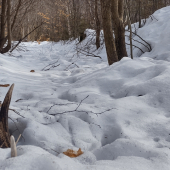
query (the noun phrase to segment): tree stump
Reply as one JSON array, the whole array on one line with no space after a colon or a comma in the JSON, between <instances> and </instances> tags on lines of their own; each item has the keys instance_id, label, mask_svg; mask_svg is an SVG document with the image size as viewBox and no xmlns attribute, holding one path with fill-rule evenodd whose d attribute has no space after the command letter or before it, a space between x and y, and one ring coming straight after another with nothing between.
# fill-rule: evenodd
<instances>
[{"instance_id":1,"label":"tree stump","mask_svg":"<svg viewBox=\"0 0 170 170\"><path fill-rule=\"evenodd\" d=\"M8 127L8 113L9 107L11 100L13 90L14 86L14 84L12 84L6 95L4 100L1 106L0 111L0 148L9 148L10 146L10 135Z\"/></svg>"}]
</instances>

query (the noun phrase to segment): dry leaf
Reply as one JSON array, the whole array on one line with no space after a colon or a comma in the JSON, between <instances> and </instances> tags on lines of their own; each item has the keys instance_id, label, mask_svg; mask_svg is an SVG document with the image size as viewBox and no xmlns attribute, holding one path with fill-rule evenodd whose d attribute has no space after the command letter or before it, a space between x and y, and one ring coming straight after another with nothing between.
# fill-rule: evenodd
<instances>
[{"instance_id":1,"label":"dry leaf","mask_svg":"<svg viewBox=\"0 0 170 170\"><path fill-rule=\"evenodd\" d=\"M9 87L11 85L7 84L1 85L0 83L0 87Z\"/></svg>"},{"instance_id":2,"label":"dry leaf","mask_svg":"<svg viewBox=\"0 0 170 170\"><path fill-rule=\"evenodd\" d=\"M31 70L30 72L35 72L35 70Z\"/></svg>"},{"instance_id":3,"label":"dry leaf","mask_svg":"<svg viewBox=\"0 0 170 170\"><path fill-rule=\"evenodd\" d=\"M74 151L70 149L69 149L65 152L62 153L72 158L77 157L83 154L83 153L79 147L79 150L78 151Z\"/></svg>"}]
</instances>

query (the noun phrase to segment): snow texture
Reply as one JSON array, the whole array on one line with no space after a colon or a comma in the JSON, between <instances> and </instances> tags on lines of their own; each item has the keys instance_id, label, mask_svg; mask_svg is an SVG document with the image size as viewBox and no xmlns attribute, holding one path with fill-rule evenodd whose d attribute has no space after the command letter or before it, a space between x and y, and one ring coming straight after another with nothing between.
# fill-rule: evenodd
<instances>
[{"instance_id":1,"label":"snow texture","mask_svg":"<svg viewBox=\"0 0 170 170\"><path fill-rule=\"evenodd\" d=\"M39 44L36 42L28 42L24 44L26 51L16 51L11 55L0 55L0 84L10 84L15 83L14 91L10 108L19 112L23 117L20 116L11 110L9 112L9 128L16 140L21 132L23 136L17 144L17 150L18 156L14 158L10 157L10 149L0 149L0 170L112 170L170 170L170 63L170 7L166 7L155 12L152 18L147 19L145 26L139 29L137 27L137 23L133 25L133 30L144 39L151 44L152 48L151 52L144 46L134 41L134 44L139 46L145 52L143 55L140 50L136 48L133 49L135 59L125 58L109 67L107 61L105 47L94 54L101 56L102 58L87 56L81 53L77 54L75 49L77 41L53 43L45 42ZM63 154L68 149L78 150L80 147L84 153L76 158L70 158ZM83 47L90 39L93 41L94 30L87 30L88 36L86 40L77 46L79 48ZM0 87L0 101L4 101L3 100L8 88ZM140 41L139 37L134 35L133 38ZM91 51L95 47L91 45ZM129 48L127 45L127 50L129 54ZM36 72L29 72L34 69ZM129 41L127 36L126 41ZM16 125L19 130L16 130Z\"/></svg>"}]
</instances>

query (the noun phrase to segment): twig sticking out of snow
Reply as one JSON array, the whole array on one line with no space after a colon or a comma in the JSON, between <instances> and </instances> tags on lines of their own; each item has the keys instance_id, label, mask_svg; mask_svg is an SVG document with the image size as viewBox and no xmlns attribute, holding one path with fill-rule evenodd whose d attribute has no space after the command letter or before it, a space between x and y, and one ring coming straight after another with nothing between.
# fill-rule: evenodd
<instances>
[{"instance_id":1,"label":"twig sticking out of snow","mask_svg":"<svg viewBox=\"0 0 170 170\"><path fill-rule=\"evenodd\" d=\"M97 57L101 59L103 59L101 57L89 52L84 50L80 48L76 48L77 51L82 54L88 56Z\"/></svg>"},{"instance_id":2,"label":"twig sticking out of snow","mask_svg":"<svg viewBox=\"0 0 170 170\"><path fill-rule=\"evenodd\" d=\"M57 61L48 65L41 70L42 71L47 71L51 69L52 68L54 68L60 66L60 64L56 65L59 61L59 58Z\"/></svg>"},{"instance_id":3,"label":"twig sticking out of snow","mask_svg":"<svg viewBox=\"0 0 170 170\"><path fill-rule=\"evenodd\" d=\"M18 112L14 109L10 109L10 108L8 109L14 112L23 118L26 118L23 116Z\"/></svg>"},{"instance_id":4,"label":"twig sticking out of snow","mask_svg":"<svg viewBox=\"0 0 170 170\"><path fill-rule=\"evenodd\" d=\"M12 118L8 117L8 119L10 119L14 124L16 128L12 133L13 134L16 130L20 133L20 137L19 135L17 142L16 143L16 145L19 140L21 136L24 140L25 142L25 139L22 135L14 120Z\"/></svg>"},{"instance_id":5,"label":"twig sticking out of snow","mask_svg":"<svg viewBox=\"0 0 170 170\"><path fill-rule=\"evenodd\" d=\"M84 100L88 98L89 96L90 95L87 96L83 99L81 101L78 106L75 110L76 112Z\"/></svg>"},{"instance_id":6,"label":"twig sticking out of snow","mask_svg":"<svg viewBox=\"0 0 170 170\"><path fill-rule=\"evenodd\" d=\"M65 70L68 71L70 66L74 65L78 68L81 68L74 62L72 63L68 66L67 67Z\"/></svg>"},{"instance_id":7,"label":"twig sticking out of snow","mask_svg":"<svg viewBox=\"0 0 170 170\"><path fill-rule=\"evenodd\" d=\"M87 96L83 99L82 99L76 108L76 109L69 111L65 111L61 113L51 114L48 115L56 116L55 115L67 113L74 112L78 111L78 109L81 105L83 101L89 97L89 95Z\"/></svg>"},{"instance_id":8,"label":"twig sticking out of snow","mask_svg":"<svg viewBox=\"0 0 170 170\"><path fill-rule=\"evenodd\" d=\"M155 16L153 14L151 15L150 16L153 21L153 18L158 21L157 17L156 19Z\"/></svg>"},{"instance_id":9,"label":"twig sticking out of snow","mask_svg":"<svg viewBox=\"0 0 170 170\"><path fill-rule=\"evenodd\" d=\"M16 146L17 144L20 139L22 135L20 134L16 142Z\"/></svg>"},{"instance_id":10,"label":"twig sticking out of snow","mask_svg":"<svg viewBox=\"0 0 170 170\"><path fill-rule=\"evenodd\" d=\"M68 111L61 112L61 113L50 114L48 115L54 116L63 114L67 113L78 112L83 112L87 114L91 114L89 113L94 114L97 116L110 111L114 109L118 110L116 109L118 108L114 108L108 109L104 111L99 113L95 113L91 111L78 110L81 105L82 105L83 101L89 97L89 95L85 97L85 98L81 100L76 109ZM57 105L56 103L55 105L51 106L47 113L49 113L50 109L54 106Z\"/></svg>"},{"instance_id":11,"label":"twig sticking out of snow","mask_svg":"<svg viewBox=\"0 0 170 170\"><path fill-rule=\"evenodd\" d=\"M150 44L146 41L140 36L136 33L134 32L131 33L135 35L138 37L144 42L148 45L149 49L149 52L153 50L152 49L151 44ZM131 32L127 30L125 30L128 32Z\"/></svg>"},{"instance_id":12,"label":"twig sticking out of snow","mask_svg":"<svg viewBox=\"0 0 170 170\"><path fill-rule=\"evenodd\" d=\"M17 150L14 136L12 136L10 137L11 151L11 157L16 157L17 155Z\"/></svg>"},{"instance_id":13,"label":"twig sticking out of snow","mask_svg":"<svg viewBox=\"0 0 170 170\"><path fill-rule=\"evenodd\" d=\"M50 107L47 112L48 114L50 110L55 106L64 106L72 104L76 104L74 103L68 103L64 104L55 104Z\"/></svg>"}]
</instances>

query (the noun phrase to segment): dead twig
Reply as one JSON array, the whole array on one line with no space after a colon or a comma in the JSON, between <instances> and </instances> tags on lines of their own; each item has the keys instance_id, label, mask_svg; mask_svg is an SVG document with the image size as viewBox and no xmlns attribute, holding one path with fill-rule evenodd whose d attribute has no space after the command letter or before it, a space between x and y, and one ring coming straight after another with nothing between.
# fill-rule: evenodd
<instances>
[{"instance_id":1,"label":"dead twig","mask_svg":"<svg viewBox=\"0 0 170 170\"><path fill-rule=\"evenodd\" d=\"M103 59L101 57L89 52L79 48L76 48L77 51L82 54L88 56L97 57L101 59Z\"/></svg>"},{"instance_id":2,"label":"dead twig","mask_svg":"<svg viewBox=\"0 0 170 170\"><path fill-rule=\"evenodd\" d=\"M18 102L25 99L19 99L14 102Z\"/></svg>"},{"instance_id":3,"label":"dead twig","mask_svg":"<svg viewBox=\"0 0 170 170\"><path fill-rule=\"evenodd\" d=\"M133 46L136 48L137 48L143 53L145 52L140 48L138 46L132 45ZM125 43L126 45L130 45L131 44Z\"/></svg>"},{"instance_id":4,"label":"dead twig","mask_svg":"<svg viewBox=\"0 0 170 170\"><path fill-rule=\"evenodd\" d=\"M153 14L149 16L151 17L151 19L153 20L153 18L158 21L158 19L157 18L155 18L155 16ZM154 17L152 18L152 17Z\"/></svg>"},{"instance_id":5,"label":"dead twig","mask_svg":"<svg viewBox=\"0 0 170 170\"><path fill-rule=\"evenodd\" d=\"M83 101L89 97L89 95L87 96L83 99L82 99L76 108L76 109L70 111L66 111L59 113L53 114L49 114L53 116L60 114L69 113L78 111L78 109L81 105Z\"/></svg>"},{"instance_id":6,"label":"dead twig","mask_svg":"<svg viewBox=\"0 0 170 170\"><path fill-rule=\"evenodd\" d=\"M82 100L81 101L78 106L75 110L76 112L78 109L81 105L83 101L89 97L89 95L87 96Z\"/></svg>"},{"instance_id":7,"label":"dead twig","mask_svg":"<svg viewBox=\"0 0 170 170\"><path fill-rule=\"evenodd\" d=\"M16 128L16 130L14 132L17 130L19 133L20 134L17 141L18 142L21 136L24 140L25 142L25 139L21 133L15 122L12 118L8 117L14 124ZM16 142L16 144L17 144L17 143Z\"/></svg>"},{"instance_id":8,"label":"dead twig","mask_svg":"<svg viewBox=\"0 0 170 170\"><path fill-rule=\"evenodd\" d=\"M79 66L73 62L74 63L72 63L68 66L67 67L65 70L68 71L68 70L71 65L75 65L78 69L79 67Z\"/></svg>"},{"instance_id":9,"label":"dead twig","mask_svg":"<svg viewBox=\"0 0 170 170\"><path fill-rule=\"evenodd\" d=\"M48 114L50 110L55 106L64 106L72 104L76 104L74 103L68 103L64 104L55 104L50 107L47 112Z\"/></svg>"},{"instance_id":10,"label":"dead twig","mask_svg":"<svg viewBox=\"0 0 170 170\"><path fill-rule=\"evenodd\" d=\"M150 44L137 34L135 32L131 32L138 37L148 45L150 49L151 52L152 50L152 48ZM131 31L127 30L125 31L129 32Z\"/></svg>"},{"instance_id":11,"label":"dead twig","mask_svg":"<svg viewBox=\"0 0 170 170\"><path fill-rule=\"evenodd\" d=\"M141 44L146 47L149 51L150 53L150 48L146 45L143 43L139 41L134 39L133 37L132 40L137 42ZM129 37L127 34L126 37Z\"/></svg>"},{"instance_id":12,"label":"dead twig","mask_svg":"<svg viewBox=\"0 0 170 170\"><path fill-rule=\"evenodd\" d=\"M23 118L26 118L23 116L18 112L14 109L8 109L14 112Z\"/></svg>"},{"instance_id":13,"label":"dead twig","mask_svg":"<svg viewBox=\"0 0 170 170\"><path fill-rule=\"evenodd\" d=\"M21 39L20 39L16 45L10 50L10 53L14 51L20 43L28 37L28 35L29 35L33 32L44 24L44 22L41 23L41 24L36 27L30 32Z\"/></svg>"},{"instance_id":14,"label":"dead twig","mask_svg":"<svg viewBox=\"0 0 170 170\"><path fill-rule=\"evenodd\" d=\"M20 134L16 142L16 146L17 144L20 139L22 135Z\"/></svg>"},{"instance_id":15,"label":"dead twig","mask_svg":"<svg viewBox=\"0 0 170 170\"><path fill-rule=\"evenodd\" d=\"M56 65L54 64L58 63L59 59L57 61L46 66L41 70L43 71L47 71L51 69L52 68L58 67L60 64ZM47 68L48 67L50 68Z\"/></svg>"}]
</instances>

